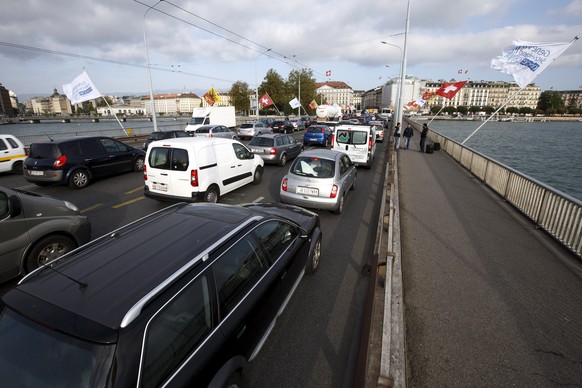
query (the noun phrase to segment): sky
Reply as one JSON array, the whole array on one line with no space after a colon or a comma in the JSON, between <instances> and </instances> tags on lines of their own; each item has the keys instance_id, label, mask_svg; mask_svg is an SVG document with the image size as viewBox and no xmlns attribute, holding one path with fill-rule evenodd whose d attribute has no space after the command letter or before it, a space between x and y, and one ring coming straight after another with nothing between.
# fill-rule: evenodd
<instances>
[{"instance_id":1,"label":"sky","mask_svg":"<svg viewBox=\"0 0 582 388\"><path fill-rule=\"evenodd\" d=\"M19 97L48 96L56 89L63 94L63 84L69 83L85 70L102 95L149 95L149 73L154 93L203 93L211 87L227 92L235 81L244 81L253 89L261 82L269 69L274 69L286 80L291 70L311 69L317 82L343 81L355 90L369 90L399 76L402 59L406 53L406 75L428 80L514 81L512 77L491 68L491 61L515 40L534 42L569 42L582 34L582 0L358 0L302 0L284 1L262 0L162 0L50 0L3 0L0 9L0 83ZM577 40L533 81L542 90L582 90L582 40ZM410 10L406 35L408 4Z\"/></svg>"}]
</instances>

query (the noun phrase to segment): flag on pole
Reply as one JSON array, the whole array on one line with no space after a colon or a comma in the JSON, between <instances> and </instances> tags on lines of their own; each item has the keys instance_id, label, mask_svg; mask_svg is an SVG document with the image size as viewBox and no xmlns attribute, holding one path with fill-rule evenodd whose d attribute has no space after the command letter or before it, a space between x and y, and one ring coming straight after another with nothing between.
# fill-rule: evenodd
<instances>
[{"instance_id":1,"label":"flag on pole","mask_svg":"<svg viewBox=\"0 0 582 388\"><path fill-rule=\"evenodd\" d=\"M309 104L309 107L313 110L317 109L318 105L316 101L314 100L316 99L312 100Z\"/></svg>"},{"instance_id":2,"label":"flag on pole","mask_svg":"<svg viewBox=\"0 0 582 388\"><path fill-rule=\"evenodd\" d=\"M222 100L219 95L217 91L212 86L208 91L203 97L206 102L211 106L212 106L217 102L221 102Z\"/></svg>"},{"instance_id":3,"label":"flag on pole","mask_svg":"<svg viewBox=\"0 0 582 388\"><path fill-rule=\"evenodd\" d=\"M273 105L274 103L266 91L265 93L259 100L259 105L263 108L267 106Z\"/></svg>"},{"instance_id":4,"label":"flag on pole","mask_svg":"<svg viewBox=\"0 0 582 388\"><path fill-rule=\"evenodd\" d=\"M82 102L98 98L102 96L92 82L88 75L86 71L75 78L71 83L63 85L63 90L68 99L70 100L72 105L78 104Z\"/></svg>"},{"instance_id":5,"label":"flag on pole","mask_svg":"<svg viewBox=\"0 0 582 388\"><path fill-rule=\"evenodd\" d=\"M326 73L326 77L331 77L332 72L330 71L332 70L327 70Z\"/></svg>"},{"instance_id":6,"label":"flag on pole","mask_svg":"<svg viewBox=\"0 0 582 388\"><path fill-rule=\"evenodd\" d=\"M491 64L491 68L495 69L507 74L512 75L516 83L523 89L555 59L565 51L573 42L565 43L538 43L515 40L512 46L507 47L502 51L502 55L492 59Z\"/></svg>"},{"instance_id":7,"label":"flag on pole","mask_svg":"<svg viewBox=\"0 0 582 388\"><path fill-rule=\"evenodd\" d=\"M458 81L460 82L443 83L443 85L434 94L439 95L448 99L452 99L466 83L468 81Z\"/></svg>"},{"instance_id":8,"label":"flag on pole","mask_svg":"<svg viewBox=\"0 0 582 388\"><path fill-rule=\"evenodd\" d=\"M290 101L289 102L290 106L294 109L296 109L300 107L300 103L298 99L296 98L295 98Z\"/></svg>"}]
</instances>

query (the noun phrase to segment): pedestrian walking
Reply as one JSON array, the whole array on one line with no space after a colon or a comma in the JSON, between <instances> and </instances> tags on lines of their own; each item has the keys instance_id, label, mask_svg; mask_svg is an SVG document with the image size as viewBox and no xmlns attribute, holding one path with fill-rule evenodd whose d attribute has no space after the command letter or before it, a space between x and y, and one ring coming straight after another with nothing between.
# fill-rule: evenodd
<instances>
[{"instance_id":1,"label":"pedestrian walking","mask_svg":"<svg viewBox=\"0 0 582 388\"><path fill-rule=\"evenodd\" d=\"M408 124L403 133L404 138L404 147L405 149L409 149L409 147L410 141L414 131L412 126L410 125L412 124Z\"/></svg>"},{"instance_id":2,"label":"pedestrian walking","mask_svg":"<svg viewBox=\"0 0 582 388\"><path fill-rule=\"evenodd\" d=\"M399 148L401 133L400 123L397 123L394 130L394 150L396 150Z\"/></svg>"},{"instance_id":3,"label":"pedestrian walking","mask_svg":"<svg viewBox=\"0 0 582 388\"><path fill-rule=\"evenodd\" d=\"M420 135L420 152L425 152L425 145L426 139L429 129L427 123L423 123L423 128Z\"/></svg>"}]
</instances>

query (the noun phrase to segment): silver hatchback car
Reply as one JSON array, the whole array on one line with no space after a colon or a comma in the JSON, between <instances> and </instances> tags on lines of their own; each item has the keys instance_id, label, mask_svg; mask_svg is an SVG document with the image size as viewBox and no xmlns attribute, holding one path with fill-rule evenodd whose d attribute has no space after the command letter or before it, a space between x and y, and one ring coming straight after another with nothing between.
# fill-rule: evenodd
<instances>
[{"instance_id":1,"label":"silver hatchback car","mask_svg":"<svg viewBox=\"0 0 582 388\"><path fill-rule=\"evenodd\" d=\"M259 136L255 136L248 144L248 148L256 155L260 156L265 163L276 163L281 166L285 166L288 160L291 160L303 152L304 148L302 143L290 135L282 134L264 134Z\"/></svg>"},{"instance_id":2,"label":"silver hatchback car","mask_svg":"<svg viewBox=\"0 0 582 388\"><path fill-rule=\"evenodd\" d=\"M263 134L268 133L272 133L272 130L262 122L248 122L240 125L240 126L237 132L239 139L251 138Z\"/></svg>"},{"instance_id":3,"label":"silver hatchback car","mask_svg":"<svg viewBox=\"0 0 582 388\"><path fill-rule=\"evenodd\" d=\"M348 155L340 151L324 149L311 149L298 156L292 164L287 175L283 177L280 188L280 196L281 202L306 207L332 211L336 214L341 214L344 208L345 197L348 191L355 190L357 174L356 167L351 161Z\"/></svg>"}]
</instances>

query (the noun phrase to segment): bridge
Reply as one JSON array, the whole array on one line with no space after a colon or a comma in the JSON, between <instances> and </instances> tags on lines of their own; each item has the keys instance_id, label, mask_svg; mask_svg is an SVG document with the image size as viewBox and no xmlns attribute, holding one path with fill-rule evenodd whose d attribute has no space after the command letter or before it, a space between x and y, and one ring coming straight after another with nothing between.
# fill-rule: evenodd
<instances>
[{"instance_id":1,"label":"bridge","mask_svg":"<svg viewBox=\"0 0 582 388\"><path fill-rule=\"evenodd\" d=\"M390 158L376 249L378 266L372 270L370 314L363 336L367 349L365 360L360 360L357 386L375 387L560 386L582 386L582 203L431 130L428 141L439 142L442 150L429 154L419 152L419 132L415 133L410 150L401 149ZM421 125L411 122L417 131Z\"/></svg>"}]
</instances>

